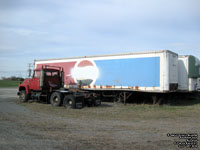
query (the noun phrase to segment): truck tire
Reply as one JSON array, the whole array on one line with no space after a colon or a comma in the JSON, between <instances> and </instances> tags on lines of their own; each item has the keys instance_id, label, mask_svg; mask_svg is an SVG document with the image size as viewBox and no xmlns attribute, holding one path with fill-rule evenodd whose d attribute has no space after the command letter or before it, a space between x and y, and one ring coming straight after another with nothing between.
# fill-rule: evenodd
<instances>
[{"instance_id":1,"label":"truck tire","mask_svg":"<svg viewBox=\"0 0 200 150\"><path fill-rule=\"evenodd\" d=\"M63 102L63 106L67 108L79 109L83 108L84 105L82 100L76 100L76 97L72 95L66 95L64 98Z\"/></svg>"},{"instance_id":2,"label":"truck tire","mask_svg":"<svg viewBox=\"0 0 200 150\"><path fill-rule=\"evenodd\" d=\"M66 95L63 100L63 106L67 108L75 108L75 97L72 95Z\"/></svg>"},{"instance_id":3,"label":"truck tire","mask_svg":"<svg viewBox=\"0 0 200 150\"><path fill-rule=\"evenodd\" d=\"M28 100L28 93L27 95L25 90L22 90L21 92L20 90L19 99L21 102L27 102Z\"/></svg>"},{"instance_id":4,"label":"truck tire","mask_svg":"<svg viewBox=\"0 0 200 150\"><path fill-rule=\"evenodd\" d=\"M50 98L50 102L52 106L60 106L62 101L62 98L60 93L59 92L56 92L52 93Z\"/></svg>"}]
</instances>

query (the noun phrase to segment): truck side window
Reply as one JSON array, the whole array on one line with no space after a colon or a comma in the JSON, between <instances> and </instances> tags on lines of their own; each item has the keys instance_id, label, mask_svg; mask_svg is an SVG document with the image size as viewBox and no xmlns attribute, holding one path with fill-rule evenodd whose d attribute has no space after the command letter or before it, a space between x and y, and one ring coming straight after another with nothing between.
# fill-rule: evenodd
<instances>
[{"instance_id":1,"label":"truck side window","mask_svg":"<svg viewBox=\"0 0 200 150\"><path fill-rule=\"evenodd\" d=\"M40 71L35 71L34 78L39 78L40 76Z\"/></svg>"},{"instance_id":2,"label":"truck side window","mask_svg":"<svg viewBox=\"0 0 200 150\"><path fill-rule=\"evenodd\" d=\"M58 77L58 75L59 77L58 72L52 72L52 76L54 77Z\"/></svg>"},{"instance_id":3,"label":"truck side window","mask_svg":"<svg viewBox=\"0 0 200 150\"><path fill-rule=\"evenodd\" d=\"M51 76L51 72L46 72L46 76L52 77Z\"/></svg>"}]
</instances>

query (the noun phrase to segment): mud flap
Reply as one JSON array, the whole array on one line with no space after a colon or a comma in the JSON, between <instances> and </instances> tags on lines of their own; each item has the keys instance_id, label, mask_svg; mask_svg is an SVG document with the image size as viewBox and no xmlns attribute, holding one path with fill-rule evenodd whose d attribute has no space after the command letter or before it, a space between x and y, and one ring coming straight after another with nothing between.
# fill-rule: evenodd
<instances>
[{"instance_id":1,"label":"mud flap","mask_svg":"<svg viewBox=\"0 0 200 150\"><path fill-rule=\"evenodd\" d=\"M78 95L76 94L74 95L75 99L75 109L80 109L84 107L84 96L82 95Z\"/></svg>"}]
</instances>

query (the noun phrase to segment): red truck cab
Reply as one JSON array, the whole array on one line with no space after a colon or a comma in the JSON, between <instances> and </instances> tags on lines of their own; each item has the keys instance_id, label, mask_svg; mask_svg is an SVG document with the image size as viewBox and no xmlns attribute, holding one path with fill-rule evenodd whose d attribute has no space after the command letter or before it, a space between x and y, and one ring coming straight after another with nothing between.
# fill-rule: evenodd
<instances>
[{"instance_id":1,"label":"red truck cab","mask_svg":"<svg viewBox=\"0 0 200 150\"><path fill-rule=\"evenodd\" d=\"M97 94L93 93L94 92L83 91L77 88L75 89L68 89L64 88L64 72L62 67L48 66L41 66L43 67L34 70L32 78L24 80L24 82L19 85L19 93L18 91L19 98L21 102L26 102L30 99L33 100L44 101L44 99L47 103L51 103L54 106L60 106L62 105L67 108L67 107L76 108L82 108L85 104L98 106L102 102L98 99ZM86 95L90 95L91 96L86 96Z\"/></svg>"},{"instance_id":2,"label":"red truck cab","mask_svg":"<svg viewBox=\"0 0 200 150\"><path fill-rule=\"evenodd\" d=\"M56 89L60 89L63 85L64 84L63 77L63 70L61 67L45 66L40 67L42 68L35 69L33 73L33 77L29 79L24 80L24 82L19 85L19 90L18 94L20 97L21 101L25 102L26 101L30 98L35 98L35 96L47 95Z\"/></svg>"}]
</instances>

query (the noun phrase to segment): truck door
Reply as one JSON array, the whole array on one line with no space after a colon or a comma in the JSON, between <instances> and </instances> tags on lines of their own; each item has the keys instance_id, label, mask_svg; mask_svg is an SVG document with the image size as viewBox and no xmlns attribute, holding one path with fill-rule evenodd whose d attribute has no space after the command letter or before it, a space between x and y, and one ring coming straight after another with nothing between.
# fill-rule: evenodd
<instances>
[{"instance_id":1,"label":"truck door","mask_svg":"<svg viewBox=\"0 0 200 150\"><path fill-rule=\"evenodd\" d=\"M41 72L36 70L33 75L33 77L30 84L30 89L35 90L40 90L40 74Z\"/></svg>"}]
</instances>

